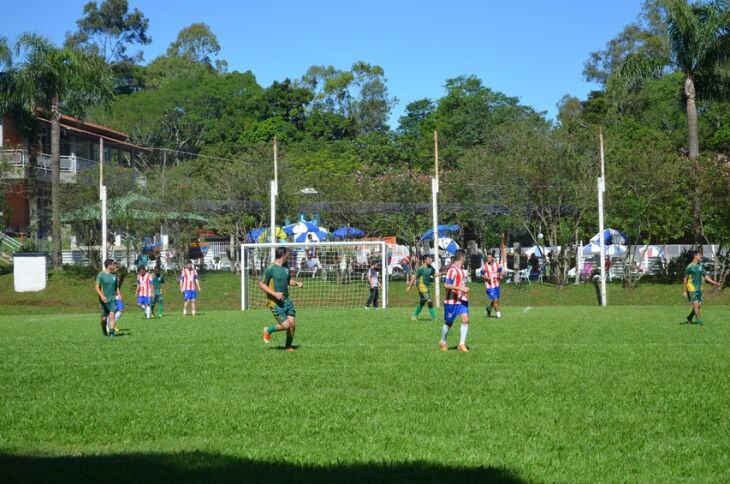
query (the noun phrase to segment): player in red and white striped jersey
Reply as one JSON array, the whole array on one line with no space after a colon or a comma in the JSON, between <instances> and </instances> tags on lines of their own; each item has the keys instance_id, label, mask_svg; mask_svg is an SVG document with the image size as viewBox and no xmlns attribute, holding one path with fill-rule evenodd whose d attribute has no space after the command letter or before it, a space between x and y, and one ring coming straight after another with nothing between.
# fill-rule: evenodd
<instances>
[{"instance_id":1,"label":"player in red and white striped jersey","mask_svg":"<svg viewBox=\"0 0 730 484\"><path fill-rule=\"evenodd\" d=\"M146 318L150 319L150 308L152 292L152 278L145 266L140 266L137 278L137 286L136 293L138 306L143 310Z\"/></svg>"},{"instance_id":2,"label":"player in red and white striped jersey","mask_svg":"<svg viewBox=\"0 0 730 484\"><path fill-rule=\"evenodd\" d=\"M192 315L195 316L196 312L196 306L197 292L201 291L197 270L193 266L192 261L188 260L184 268L181 273L179 280L180 291L183 293L184 302L183 311L183 316L187 315L188 304L191 303L192 309Z\"/></svg>"},{"instance_id":3,"label":"player in red and white striped jersey","mask_svg":"<svg viewBox=\"0 0 730 484\"><path fill-rule=\"evenodd\" d=\"M493 254L489 253L487 256L487 261L482 267L481 279L485 282L486 293L487 297L491 300L489 305L486 308L488 316L491 316L491 311L493 307L495 309L497 318L501 318L500 305L500 283L504 274L502 265L495 260Z\"/></svg>"},{"instance_id":4,"label":"player in red and white striped jersey","mask_svg":"<svg viewBox=\"0 0 730 484\"><path fill-rule=\"evenodd\" d=\"M444 287L446 290L446 295L444 303L445 319L445 323L442 328L442 334L439 344L442 351L448 351L447 337L450 329L457 316L461 316L460 341L457 349L462 352L467 352L469 351L466 345L466 339L468 331L469 319L469 312L468 297L469 287L466 286L467 280L467 275L463 267L466 256L466 252L460 249L456 251L452 264L447 270Z\"/></svg>"}]
</instances>

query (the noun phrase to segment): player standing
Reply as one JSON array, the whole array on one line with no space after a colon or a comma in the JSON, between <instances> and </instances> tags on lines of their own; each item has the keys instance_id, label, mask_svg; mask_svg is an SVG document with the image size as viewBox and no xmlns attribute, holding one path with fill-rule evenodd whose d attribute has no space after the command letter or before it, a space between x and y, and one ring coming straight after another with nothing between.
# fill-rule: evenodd
<instances>
[{"instance_id":1,"label":"player standing","mask_svg":"<svg viewBox=\"0 0 730 484\"><path fill-rule=\"evenodd\" d=\"M296 310L293 303L289 298L288 287L292 285L302 289L303 284L292 279L287 263L289 251L286 247L278 247L275 251L275 260L266 268L258 287L267 294L267 305L270 309L277 323L263 329L263 338L265 343L269 343L272 333L285 330L287 334L285 347L287 352L294 352L292 345L296 326Z\"/></svg>"},{"instance_id":2,"label":"player standing","mask_svg":"<svg viewBox=\"0 0 730 484\"><path fill-rule=\"evenodd\" d=\"M155 309L157 309L159 319L163 316L163 298L165 290L164 290L166 283L164 276L161 274L160 267L156 266L154 269L154 273L151 280L154 291L151 308L152 315L154 316Z\"/></svg>"},{"instance_id":3,"label":"player standing","mask_svg":"<svg viewBox=\"0 0 730 484\"><path fill-rule=\"evenodd\" d=\"M485 284L487 297L491 300L489 305L485 308L489 317L491 317L492 308L495 309L497 318L501 318L500 305L500 282L503 276L503 266L495 260L493 254L489 253L487 256L487 260L482 267L482 272L481 277Z\"/></svg>"},{"instance_id":4,"label":"player standing","mask_svg":"<svg viewBox=\"0 0 730 484\"><path fill-rule=\"evenodd\" d=\"M469 319L468 293L470 288L466 286L467 275L463 267L466 255L465 250L459 249L456 252L451 266L447 269L444 287L447 290L444 303L445 323L442 328L442 335L439 344L441 351L448 351L447 338L450 329L457 316L461 316L460 341L457 349L461 352L469 353L469 351L466 345L466 339L468 331Z\"/></svg>"},{"instance_id":5,"label":"player standing","mask_svg":"<svg viewBox=\"0 0 730 484\"><path fill-rule=\"evenodd\" d=\"M191 304L192 314L194 317L196 314L196 306L197 292L201 291L197 270L194 268L191 260L187 260L186 264L181 273L179 280L180 291L182 292L184 301L183 312L183 316L187 315L187 310L189 303Z\"/></svg>"},{"instance_id":6,"label":"player standing","mask_svg":"<svg viewBox=\"0 0 730 484\"><path fill-rule=\"evenodd\" d=\"M151 275L147 270L146 266L140 266L137 277L137 289L136 287L137 304L143 311L146 319L150 319L151 311L150 304L151 306L152 286L152 279Z\"/></svg>"},{"instance_id":7,"label":"player standing","mask_svg":"<svg viewBox=\"0 0 730 484\"><path fill-rule=\"evenodd\" d=\"M416 321L423 307L427 304L429 313L433 322L436 320L436 315L430 295L430 287L432 278L439 277L442 273L435 270L431 264L432 260L431 255L424 255L422 259L422 265L410 279L408 284L407 291L417 282L417 286L419 295L419 303L416 307L415 311L411 318L412 320Z\"/></svg>"},{"instance_id":8,"label":"player standing","mask_svg":"<svg viewBox=\"0 0 730 484\"><path fill-rule=\"evenodd\" d=\"M114 337L116 328L115 317L117 296L121 297L119 293L118 280L116 273L116 265L114 259L106 259L104 262L104 269L97 276L95 286L95 291L98 297L101 308L101 325L103 334Z\"/></svg>"},{"instance_id":9,"label":"player standing","mask_svg":"<svg viewBox=\"0 0 730 484\"><path fill-rule=\"evenodd\" d=\"M365 309L369 309L370 304L372 304L374 309L378 308L379 293L379 289L381 286L377 269L377 264L374 260L370 262L370 267L367 273L367 278L369 285L369 296L367 302L366 300Z\"/></svg>"},{"instance_id":10,"label":"player standing","mask_svg":"<svg viewBox=\"0 0 730 484\"><path fill-rule=\"evenodd\" d=\"M686 297L692 306L691 311L686 319L688 324L692 324L693 317L697 317L695 323L700 325L704 324L700 312L702 300L702 296L701 285L704 280L716 287L720 286L719 282L714 281L710 276L705 274L705 270L701 262L701 255L700 251L694 251L692 259L690 263L686 268L683 280L683 296Z\"/></svg>"}]
</instances>

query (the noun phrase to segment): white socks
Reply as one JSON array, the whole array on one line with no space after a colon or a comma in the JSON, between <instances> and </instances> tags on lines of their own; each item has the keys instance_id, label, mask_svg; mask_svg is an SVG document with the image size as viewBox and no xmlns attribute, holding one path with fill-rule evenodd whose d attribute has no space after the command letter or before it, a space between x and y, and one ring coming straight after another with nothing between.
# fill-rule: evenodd
<instances>
[{"instance_id":1,"label":"white socks","mask_svg":"<svg viewBox=\"0 0 730 484\"><path fill-rule=\"evenodd\" d=\"M145 309L145 313L146 319L150 319L151 311L151 310L150 306L146 306Z\"/></svg>"},{"instance_id":2,"label":"white socks","mask_svg":"<svg viewBox=\"0 0 730 484\"><path fill-rule=\"evenodd\" d=\"M117 311L115 314L115 321L117 321L117 322L121 319L122 315L122 313L121 311Z\"/></svg>"},{"instance_id":3,"label":"white socks","mask_svg":"<svg viewBox=\"0 0 730 484\"><path fill-rule=\"evenodd\" d=\"M462 323L460 329L460 345L465 345L467 335L469 327L468 323L467 325Z\"/></svg>"},{"instance_id":4,"label":"white socks","mask_svg":"<svg viewBox=\"0 0 730 484\"><path fill-rule=\"evenodd\" d=\"M496 312L496 316L497 318L501 318L501 312L497 311L499 312Z\"/></svg>"},{"instance_id":5,"label":"white socks","mask_svg":"<svg viewBox=\"0 0 730 484\"><path fill-rule=\"evenodd\" d=\"M446 339L449 332L450 328L448 325L444 324L442 328L442 335L441 340L442 342L446 342Z\"/></svg>"}]
</instances>

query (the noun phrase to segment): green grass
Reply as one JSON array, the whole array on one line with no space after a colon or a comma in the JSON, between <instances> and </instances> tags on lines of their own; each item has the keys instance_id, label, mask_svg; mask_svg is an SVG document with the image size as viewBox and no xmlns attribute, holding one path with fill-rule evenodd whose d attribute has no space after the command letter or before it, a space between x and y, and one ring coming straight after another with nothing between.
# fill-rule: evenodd
<instances>
[{"instance_id":1,"label":"green grass","mask_svg":"<svg viewBox=\"0 0 730 484\"><path fill-rule=\"evenodd\" d=\"M13 274L0 275L0 314L55 314L61 312L83 312L96 311L98 305L93 291L94 277L64 272L55 272L49 276L47 290L36 293L15 293L13 289ZM502 286L502 299L507 306L597 306L596 290L592 284L571 285L559 290L549 284L537 284L516 286L508 284ZM623 289L619 283L607 285L609 305L672 305L682 303L680 284L644 283L634 290ZM240 308L240 278L229 273L205 273L201 275L202 290L200 300L204 307L235 310ZM404 306L410 307L418 301L417 292L405 292L406 284L401 280L390 282L389 304L393 307ZM714 305L730 305L730 289L719 293L706 290L704 296L707 303ZM182 302L177 288L175 274L168 274L169 300L177 306ZM134 273L123 283L122 291L125 299L128 303L133 300L134 278ZM471 287L481 298L484 293L483 284L472 282ZM316 284L325 284L320 281L305 279L307 289ZM367 299L367 290L363 288L362 303ZM297 289L292 289L292 297L296 300Z\"/></svg>"},{"instance_id":2,"label":"green grass","mask_svg":"<svg viewBox=\"0 0 730 484\"><path fill-rule=\"evenodd\" d=\"M727 482L730 478L730 393L727 306L707 305L704 327L681 325L685 305L624 307L505 307L503 320L489 319L475 307L469 336L470 354L438 351L439 323L409 321L409 310L300 310L296 354L282 352L283 334L275 334L271 347L262 344L260 330L271 318L266 312L206 311L194 319L174 314L160 320L144 321L137 310L129 310L122 321L125 336L103 339L94 314L0 315L0 482L206 481L371 482L479 481L532 482ZM458 331L452 331L450 342L454 347Z\"/></svg>"}]
</instances>

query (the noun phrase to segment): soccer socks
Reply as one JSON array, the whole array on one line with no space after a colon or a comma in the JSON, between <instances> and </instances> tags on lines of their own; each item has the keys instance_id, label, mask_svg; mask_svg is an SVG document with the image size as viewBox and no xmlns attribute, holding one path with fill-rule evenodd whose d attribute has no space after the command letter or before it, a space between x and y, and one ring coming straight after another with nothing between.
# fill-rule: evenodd
<instances>
[{"instance_id":1,"label":"soccer socks","mask_svg":"<svg viewBox=\"0 0 730 484\"><path fill-rule=\"evenodd\" d=\"M145 315L146 319L150 319L151 314L151 310L150 306L146 306L144 310Z\"/></svg>"},{"instance_id":2,"label":"soccer socks","mask_svg":"<svg viewBox=\"0 0 730 484\"><path fill-rule=\"evenodd\" d=\"M450 328L448 325L444 324L442 327L442 331L441 342L446 342L446 339L449 332Z\"/></svg>"},{"instance_id":3,"label":"soccer socks","mask_svg":"<svg viewBox=\"0 0 730 484\"><path fill-rule=\"evenodd\" d=\"M292 347L293 337L294 336L288 335L287 334L286 340L285 347L288 348Z\"/></svg>"},{"instance_id":4,"label":"soccer socks","mask_svg":"<svg viewBox=\"0 0 730 484\"><path fill-rule=\"evenodd\" d=\"M276 330L276 326L278 325L273 324L266 329L267 333L270 334L274 333Z\"/></svg>"},{"instance_id":5,"label":"soccer socks","mask_svg":"<svg viewBox=\"0 0 730 484\"><path fill-rule=\"evenodd\" d=\"M428 310L430 315L433 321L434 320L436 319L436 314L434 309L432 308L434 307L429 307L430 308Z\"/></svg>"},{"instance_id":6,"label":"soccer socks","mask_svg":"<svg viewBox=\"0 0 730 484\"><path fill-rule=\"evenodd\" d=\"M467 335L469 326L470 325L462 323L460 329L460 345L465 345Z\"/></svg>"},{"instance_id":7,"label":"soccer socks","mask_svg":"<svg viewBox=\"0 0 730 484\"><path fill-rule=\"evenodd\" d=\"M163 305L160 301L160 303L158 303L159 308L158 313L158 317L162 317L163 315Z\"/></svg>"},{"instance_id":8,"label":"soccer socks","mask_svg":"<svg viewBox=\"0 0 730 484\"><path fill-rule=\"evenodd\" d=\"M694 309L692 309L686 319L691 323L693 318L694 318L695 314Z\"/></svg>"},{"instance_id":9,"label":"soccer socks","mask_svg":"<svg viewBox=\"0 0 730 484\"><path fill-rule=\"evenodd\" d=\"M501 318L501 312L499 311L496 312L496 317L499 318Z\"/></svg>"},{"instance_id":10,"label":"soccer socks","mask_svg":"<svg viewBox=\"0 0 730 484\"><path fill-rule=\"evenodd\" d=\"M416 309L414 315L417 317L420 313L424 306L420 304L416 306Z\"/></svg>"}]
</instances>

